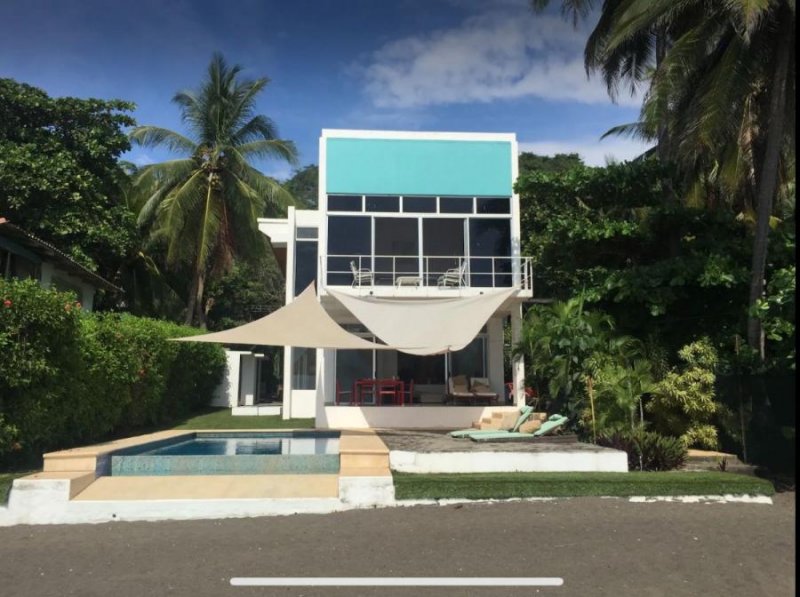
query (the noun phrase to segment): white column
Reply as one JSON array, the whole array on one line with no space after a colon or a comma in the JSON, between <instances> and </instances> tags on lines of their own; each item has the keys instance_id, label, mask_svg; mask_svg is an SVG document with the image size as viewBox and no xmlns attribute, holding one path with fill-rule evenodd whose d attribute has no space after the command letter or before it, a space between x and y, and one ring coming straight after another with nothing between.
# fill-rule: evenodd
<instances>
[{"instance_id":1,"label":"white column","mask_svg":"<svg viewBox=\"0 0 800 597\"><path fill-rule=\"evenodd\" d=\"M287 212L287 228L288 232L286 254L285 297L285 305L290 303L294 298L295 265L296 231L296 215L294 206L289 206ZM284 350L283 375L282 419L292 418L292 347L286 346Z\"/></svg>"},{"instance_id":2,"label":"white column","mask_svg":"<svg viewBox=\"0 0 800 597\"><path fill-rule=\"evenodd\" d=\"M239 403L245 406L251 406L255 404L256 384L256 358L250 353L242 355L241 359L240 380L240 399Z\"/></svg>"},{"instance_id":3,"label":"white column","mask_svg":"<svg viewBox=\"0 0 800 597\"><path fill-rule=\"evenodd\" d=\"M525 371L524 360L522 356L512 357L512 378L514 390L513 394L515 406L521 407L525 405L525 395L524 391L525 381ZM512 347L514 347L519 343L522 333L522 323L521 304L511 307L511 325Z\"/></svg>"},{"instance_id":4,"label":"white column","mask_svg":"<svg viewBox=\"0 0 800 597\"><path fill-rule=\"evenodd\" d=\"M504 372L503 335L503 318L492 316L487 323L487 337L486 341L487 361L487 372L492 390L505 400L505 385Z\"/></svg>"}]
</instances>

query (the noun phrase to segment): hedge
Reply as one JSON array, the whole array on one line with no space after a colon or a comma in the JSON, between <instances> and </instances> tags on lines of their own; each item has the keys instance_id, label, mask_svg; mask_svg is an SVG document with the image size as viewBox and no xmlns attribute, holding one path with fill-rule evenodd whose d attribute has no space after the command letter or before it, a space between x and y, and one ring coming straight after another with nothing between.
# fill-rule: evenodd
<instances>
[{"instance_id":1,"label":"hedge","mask_svg":"<svg viewBox=\"0 0 800 597\"><path fill-rule=\"evenodd\" d=\"M36 459L44 452L98 440L131 430L163 424L207 405L224 372L224 353L220 346L199 343L169 342L169 338L197 334L198 330L167 322L115 313L92 314L81 311L72 294L43 289L34 281L0 280L0 445L0 459L8 462Z\"/></svg>"}]
</instances>

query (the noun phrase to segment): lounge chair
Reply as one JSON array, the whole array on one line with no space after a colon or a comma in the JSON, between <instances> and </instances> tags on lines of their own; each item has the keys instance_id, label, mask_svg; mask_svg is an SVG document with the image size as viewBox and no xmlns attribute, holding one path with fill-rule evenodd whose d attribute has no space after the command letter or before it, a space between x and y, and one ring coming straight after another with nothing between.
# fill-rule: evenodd
<instances>
[{"instance_id":1,"label":"lounge chair","mask_svg":"<svg viewBox=\"0 0 800 597\"><path fill-rule=\"evenodd\" d=\"M450 436L456 438L465 438L473 435L492 434L496 434L504 431L495 429L489 430L479 430L472 428L468 429L458 430L449 433ZM528 406L520 407L520 413L518 418L513 427L510 431L505 431L505 433L513 432L517 432L520 427L527 421L534 412L533 407Z\"/></svg>"},{"instance_id":2,"label":"lounge chair","mask_svg":"<svg viewBox=\"0 0 800 597\"><path fill-rule=\"evenodd\" d=\"M471 405L476 398L474 393L469 390L467 379L466 375L457 375L448 378L448 389L446 397L448 401L455 403L458 400L467 400Z\"/></svg>"},{"instance_id":3,"label":"lounge chair","mask_svg":"<svg viewBox=\"0 0 800 597\"><path fill-rule=\"evenodd\" d=\"M488 378L479 378L475 377L470 379L470 390L478 400L485 400L489 403L497 404L499 398L498 394L491 389Z\"/></svg>"},{"instance_id":4,"label":"lounge chair","mask_svg":"<svg viewBox=\"0 0 800 597\"><path fill-rule=\"evenodd\" d=\"M567 423L568 417L557 414L554 414L545 421L538 430L532 433L528 433L503 431L495 431L491 433L475 433L467 435L472 441L480 442L503 441L530 441L553 433Z\"/></svg>"}]
</instances>

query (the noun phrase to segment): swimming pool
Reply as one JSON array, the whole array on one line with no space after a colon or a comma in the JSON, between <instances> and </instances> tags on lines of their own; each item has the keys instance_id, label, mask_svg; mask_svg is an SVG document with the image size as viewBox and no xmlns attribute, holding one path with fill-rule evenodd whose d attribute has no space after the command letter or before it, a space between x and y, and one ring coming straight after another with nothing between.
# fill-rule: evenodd
<instances>
[{"instance_id":1,"label":"swimming pool","mask_svg":"<svg viewBox=\"0 0 800 597\"><path fill-rule=\"evenodd\" d=\"M110 476L187 475L296 474L330 474L339 472L339 433L323 431L293 431L289 432L196 432L172 438L130 447L111 453L105 468Z\"/></svg>"}]
</instances>

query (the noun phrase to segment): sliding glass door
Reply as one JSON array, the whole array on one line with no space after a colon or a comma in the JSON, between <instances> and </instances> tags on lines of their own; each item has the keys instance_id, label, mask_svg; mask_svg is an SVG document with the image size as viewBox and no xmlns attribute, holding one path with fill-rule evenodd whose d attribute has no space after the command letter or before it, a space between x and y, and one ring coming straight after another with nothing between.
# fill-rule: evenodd
<instances>
[{"instance_id":1,"label":"sliding glass door","mask_svg":"<svg viewBox=\"0 0 800 597\"><path fill-rule=\"evenodd\" d=\"M374 224L375 285L391 285L395 283L398 277L419 277L419 218L387 218L375 217Z\"/></svg>"}]
</instances>

